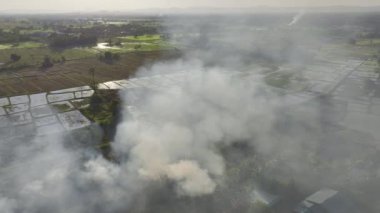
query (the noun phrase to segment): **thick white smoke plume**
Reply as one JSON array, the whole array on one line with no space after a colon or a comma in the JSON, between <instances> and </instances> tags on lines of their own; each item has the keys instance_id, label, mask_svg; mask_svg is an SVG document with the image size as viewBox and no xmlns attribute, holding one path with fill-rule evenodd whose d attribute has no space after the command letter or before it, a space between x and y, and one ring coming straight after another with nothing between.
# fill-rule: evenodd
<instances>
[{"instance_id":1,"label":"thick white smoke plume","mask_svg":"<svg viewBox=\"0 0 380 213\"><path fill-rule=\"evenodd\" d=\"M8 141L13 157L0 172L0 207L2 212L8 213L27 212L31 213L64 212L82 213L91 212L113 212L129 209L133 201L140 200L144 209L144 193L150 184L158 184L163 181L174 183L176 195L197 197L214 193L218 184L223 184L225 163L219 149L239 141L250 141L256 133L271 128L270 113L263 118L263 111L267 112L273 105L263 96L259 96L260 83L248 77L242 78L231 70L218 67L205 67L201 61L185 59L176 61L156 64L140 71L142 76L149 72L152 76L182 71L186 73L182 84L159 91L144 89L138 91L140 99L132 103L128 98L128 91L121 92L124 102L125 117L118 127L113 149L118 155L120 159L118 164L106 160L98 153L92 151L90 156L83 155L81 149L65 148L66 135L52 135L30 139L24 138ZM138 109L142 116L131 116L127 113L130 103ZM2 155L6 151L1 150Z\"/></svg>"},{"instance_id":2,"label":"thick white smoke plume","mask_svg":"<svg viewBox=\"0 0 380 213\"><path fill-rule=\"evenodd\" d=\"M186 79L183 85L176 87L168 87L166 91L160 92L146 91L141 95L145 99L134 103L130 103L127 94L125 98L125 105L132 104L145 115L133 118L128 117L118 128L115 150L123 150L124 154L129 153L128 164L140 177L150 180L157 180L165 177L177 183L177 190L180 194L193 196L213 193L218 179L223 176L225 165L218 148L239 141L251 139L254 133L253 126L257 124L254 120L259 118L262 112L265 100L258 98L256 92L257 85L248 80L237 77L232 77L233 71L216 68L204 68L201 63L192 61L185 62L164 64L155 66L150 69L150 74L157 75L166 72L181 70L185 71ZM263 121L259 124L263 127L267 124Z\"/></svg>"}]
</instances>

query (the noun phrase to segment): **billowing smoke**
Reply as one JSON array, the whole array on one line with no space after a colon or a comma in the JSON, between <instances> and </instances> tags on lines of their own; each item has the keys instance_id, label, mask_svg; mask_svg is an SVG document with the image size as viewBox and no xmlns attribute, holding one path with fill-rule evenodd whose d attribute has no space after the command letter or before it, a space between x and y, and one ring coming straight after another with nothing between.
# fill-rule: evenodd
<instances>
[{"instance_id":1,"label":"billowing smoke","mask_svg":"<svg viewBox=\"0 0 380 213\"><path fill-rule=\"evenodd\" d=\"M306 12L302 11L300 12L293 17L291 22L287 25L289 26L292 26L298 23L301 18L306 14L304 13Z\"/></svg>"},{"instance_id":2,"label":"billowing smoke","mask_svg":"<svg viewBox=\"0 0 380 213\"><path fill-rule=\"evenodd\" d=\"M159 63L141 70L142 75L148 70L152 76L174 73L181 69L184 75L181 85L169 86L161 91L146 89L139 90L140 100L131 103L128 97L129 91L121 91L121 96L124 100L124 118L118 127L113 148L119 158L119 164L104 159L98 152L67 147L67 134L50 135L31 139L23 138L10 149L16 158L7 163L1 174L0 207L6 213L26 212L36 213L55 212L112 212L130 209L139 212L138 202L144 202L145 192L149 194L149 186L167 181L175 186L172 193L181 196L197 197L213 194L218 186L223 184L226 164L220 150L236 142L245 141L249 142L258 131L264 131L271 125L270 116L261 117L264 112L268 112L273 105L265 96L260 97L260 80L239 76L243 73L219 67L207 67L201 61L184 59L165 63ZM128 110L131 104L141 112L142 116L131 116ZM149 208L145 205L142 209Z\"/></svg>"},{"instance_id":3,"label":"billowing smoke","mask_svg":"<svg viewBox=\"0 0 380 213\"><path fill-rule=\"evenodd\" d=\"M338 125L335 120L342 108L329 103L321 107L321 100L309 100L308 105L287 105L287 97L282 89L275 89L264 84L265 72L282 73L278 66L290 61L298 66L307 62L295 56L302 55L291 41L282 39L281 35L268 30L267 34L260 29L254 29L242 37L240 29L248 29L239 17L238 24L241 28L233 30L206 28L202 19L197 33L191 34L187 45L192 45L179 59L146 65L139 70L135 77L149 77L144 88L120 91L123 115L112 144L113 161L105 159L97 150L70 147L67 142L71 133L30 138L4 139L0 151L0 165L4 166L0 171L0 211L7 213L38 213L63 212L84 213L151 212L253 212L247 207L250 202L250 193L253 188L268 179L267 185L276 188L269 180L278 179L283 183L294 183L308 190L314 190L321 186L339 186L343 189L350 178L349 183L379 172L376 168L352 170L355 164L361 165L363 156L367 156L367 150L359 149L356 142L374 140L354 132L355 137L345 136L344 131L352 134L351 130ZM300 12L289 25L294 25L303 16ZM278 42L259 43L263 38ZM149 82L149 78L156 79L155 83ZM235 28L234 21L228 23ZM12 156L9 160L3 156ZM97 144L97 140L89 144ZM206 23L216 23L212 20Z\"/></svg>"},{"instance_id":4,"label":"billowing smoke","mask_svg":"<svg viewBox=\"0 0 380 213\"><path fill-rule=\"evenodd\" d=\"M116 139L116 151L126 147L125 154L129 153L128 163L140 177L155 180L162 178L167 178L176 182L178 193L192 196L213 193L218 179L223 175L225 168L224 160L218 149L234 142L251 139L254 133L253 129L254 121L262 113L264 100L257 97L256 85L248 80L237 77L233 78L234 71L218 68L207 68L198 63L190 61L179 63L169 63L165 65L153 66L149 72L156 75L169 71L184 70L185 84L172 88L168 87L166 91L160 92L146 91L140 96L145 97L141 102L130 103L126 94L125 105L134 104L136 108L145 114L145 116L134 118L127 118L118 128Z\"/></svg>"},{"instance_id":5,"label":"billowing smoke","mask_svg":"<svg viewBox=\"0 0 380 213\"><path fill-rule=\"evenodd\" d=\"M11 213L15 211L17 205L16 201L11 199L5 198L0 195L0 209L5 213Z\"/></svg>"}]
</instances>

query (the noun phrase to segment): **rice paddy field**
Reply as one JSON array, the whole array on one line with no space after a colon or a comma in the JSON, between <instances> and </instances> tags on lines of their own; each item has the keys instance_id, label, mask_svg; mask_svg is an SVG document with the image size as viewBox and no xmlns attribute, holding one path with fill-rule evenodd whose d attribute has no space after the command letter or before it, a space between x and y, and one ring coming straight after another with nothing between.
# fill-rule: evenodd
<instances>
[{"instance_id":1,"label":"rice paddy field","mask_svg":"<svg viewBox=\"0 0 380 213\"><path fill-rule=\"evenodd\" d=\"M121 54L120 59L112 63L105 63L97 59L96 57L84 58L77 60L66 61L65 63L59 63L46 70L41 70L35 67L29 67L16 71L1 71L0 78L0 97L5 96L11 96L25 94L32 94L40 92L69 88L78 86L89 85L94 81L99 83L112 80L125 79L132 75L137 71L139 67L148 62L152 62L158 60L163 60L177 57L179 53L174 51L167 51L159 50L157 51L133 52ZM88 69L92 67L95 68L95 73L93 80Z\"/></svg>"}]
</instances>

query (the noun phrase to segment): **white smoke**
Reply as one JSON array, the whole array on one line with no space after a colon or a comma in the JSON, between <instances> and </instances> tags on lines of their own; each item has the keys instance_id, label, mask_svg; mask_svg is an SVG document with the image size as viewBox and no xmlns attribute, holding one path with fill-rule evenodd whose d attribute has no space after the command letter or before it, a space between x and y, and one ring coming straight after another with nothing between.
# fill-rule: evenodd
<instances>
[{"instance_id":1,"label":"white smoke","mask_svg":"<svg viewBox=\"0 0 380 213\"><path fill-rule=\"evenodd\" d=\"M303 180L308 185L322 182L328 178L340 180L334 177L347 177L340 163L333 168L334 174L328 169L317 169L318 158L309 164L315 149L319 149L319 140L326 140L326 133L321 130L320 114L314 110L303 112L296 108L297 120L291 123L287 113L276 115L278 103L275 95L263 89L262 81L249 78L250 73L237 73L242 70L257 71L250 68L252 57L248 57L248 62L243 64L245 53L239 52L241 46L250 47L239 31L233 33L234 45L239 47L235 51L224 53L227 48L193 52L190 58L168 62L157 63L149 67L142 68L137 75L150 75L155 76L167 73L187 72L182 84L159 91L141 90L138 96L140 100L132 103L127 93L122 92L124 117L117 129L117 134L112 147L118 157L117 163L106 160L98 152L91 159L81 160L80 150L74 151L64 147L64 135L58 135L41 138L26 139L19 145L15 145L14 160L0 170L0 211L7 213L48 213L52 212L97 213L131 212L137 206L141 213L147 207L145 197L150 186L168 181L174 184L178 196L198 197L212 194L224 185L228 166L220 150L238 142L246 142L253 147L258 154L269 156L259 170L263 170L273 164L292 174L286 174ZM129 104L139 110L141 116L132 117L128 114ZM274 127L277 120L283 121L284 134ZM300 12L289 25L294 25L304 15ZM352 154L360 152L358 148L353 148ZM239 182L233 182L234 186L239 190ZM250 174L248 178L253 180L254 176ZM160 196L170 196L169 192ZM334 137L332 141L342 140ZM8 144L17 144L15 140ZM326 150L328 144L323 144ZM0 155L5 153L0 149ZM233 197L238 200L242 197ZM344 154L349 156L351 152Z\"/></svg>"},{"instance_id":2,"label":"white smoke","mask_svg":"<svg viewBox=\"0 0 380 213\"><path fill-rule=\"evenodd\" d=\"M306 12L302 11L300 12L293 17L291 22L287 25L289 26L292 26L298 23L301 18L306 14L304 13Z\"/></svg>"},{"instance_id":3,"label":"white smoke","mask_svg":"<svg viewBox=\"0 0 380 213\"><path fill-rule=\"evenodd\" d=\"M0 194L0 208L3 213L13 213L15 211L17 204L17 203L14 199L10 199L2 197L1 196Z\"/></svg>"},{"instance_id":4,"label":"white smoke","mask_svg":"<svg viewBox=\"0 0 380 213\"><path fill-rule=\"evenodd\" d=\"M193 196L212 193L215 189L216 184L210 178L207 171L203 169L201 169L197 163L193 161L181 161L176 164L169 165L167 173L168 178L177 181L180 187L178 193Z\"/></svg>"},{"instance_id":5,"label":"white smoke","mask_svg":"<svg viewBox=\"0 0 380 213\"><path fill-rule=\"evenodd\" d=\"M144 117L132 119L128 117L118 128L116 140L115 150L123 150L124 154L129 153L128 164L140 177L149 180L158 180L162 178L167 178L177 183L177 190L180 194L193 196L213 193L219 178L223 176L225 168L223 157L217 152L219 147L243 140L250 140L254 133L255 119L259 118L264 109L264 101L256 96L256 88L260 85L239 78L235 79L229 75L232 71L219 68L206 68L197 62L189 61L180 63L176 62L151 67L151 74L158 74L164 72L180 70L186 70L188 78L185 83L176 88L170 88L162 92L151 92L147 91L143 94L144 100L138 103L135 107L143 112ZM130 104L126 96L125 104ZM266 123L262 121L261 126L265 127ZM265 110L271 107L268 103Z\"/></svg>"}]
</instances>

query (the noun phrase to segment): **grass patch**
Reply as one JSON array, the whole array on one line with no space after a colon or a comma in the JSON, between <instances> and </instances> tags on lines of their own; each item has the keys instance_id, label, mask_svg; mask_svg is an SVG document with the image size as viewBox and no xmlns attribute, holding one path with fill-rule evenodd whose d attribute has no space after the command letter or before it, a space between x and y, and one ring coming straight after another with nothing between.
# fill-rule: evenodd
<instances>
[{"instance_id":1,"label":"grass patch","mask_svg":"<svg viewBox=\"0 0 380 213\"><path fill-rule=\"evenodd\" d=\"M380 45L380 38L375 38L377 39L361 39L357 40L356 45L366 46L371 45Z\"/></svg>"},{"instance_id":2,"label":"grass patch","mask_svg":"<svg viewBox=\"0 0 380 213\"><path fill-rule=\"evenodd\" d=\"M149 43L145 42L123 42L121 46L113 46L116 48L101 49L95 48L93 49L99 52L106 52L106 51L114 53L127 53L131 52L148 51L149 51L170 50L175 48L175 46L168 42L162 41L158 41Z\"/></svg>"},{"instance_id":3,"label":"grass patch","mask_svg":"<svg viewBox=\"0 0 380 213\"><path fill-rule=\"evenodd\" d=\"M269 74L265 77L265 83L269 85L275 87L289 90L295 92L302 91L306 88L308 84L307 79L303 78L302 74L301 72L293 71L292 72L288 71L289 72L276 72Z\"/></svg>"},{"instance_id":4,"label":"grass patch","mask_svg":"<svg viewBox=\"0 0 380 213\"><path fill-rule=\"evenodd\" d=\"M96 90L94 95L89 99L90 104L89 108L81 109L82 114L91 120L99 124L103 131L103 137L101 142L95 146L97 149L101 150L104 156L109 159L113 159L110 147L111 149L111 140L112 142L115 134L118 122L119 114L119 109L121 102L118 91L114 90Z\"/></svg>"},{"instance_id":5,"label":"grass patch","mask_svg":"<svg viewBox=\"0 0 380 213\"><path fill-rule=\"evenodd\" d=\"M157 34L155 35L147 35L135 36L131 36L119 37L117 38L124 42L132 41L149 42L160 40L161 40L161 36Z\"/></svg>"},{"instance_id":6,"label":"grass patch","mask_svg":"<svg viewBox=\"0 0 380 213\"><path fill-rule=\"evenodd\" d=\"M52 50L47 47L34 48L38 44L27 42L26 44L22 44L22 46L14 48L2 49L0 45L0 61L5 63L6 62L10 62L10 54L16 54L21 56L21 59L17 62L8 64L8 67L11 68L26 66L40 66L43 61L45 56L49 56L54 63L58 63L62 61L62 56L67 60L72 60L93 57L99 52L90 48L77 48L67 49L62 51L58 51Z\"/></svg>"},{"instance_id":7,"label":"grass patch","mask_svg":"<svg viewBox=\"0 0 380 213\"><path fill-rule=\"evenodd\" d=\"M44 43L36 42L23 42L16 44L0 44L0 62L7 64L2 69L16 70L28 67L40 67L46 55L49 56L52 62L55 64L70 60L75 60L87 58L96 58L98 55L108 51L115 53L145 52L149 51L168 50L175 48L173 44L163 40L159 34L154 35L130 36L115 38L122 42L120 46L113 46L116 48L105 49L101 49L94 47L74 48L70 48L62 50L55 50L48 47ZM10 54L16 54L22 57L18 62L12 62L10 58Z\"/></svg>"},{"instance_id":8,"label":"grass patch","mask_svg":"<svg viewBox=\"0 0 380 213\"><path fill-rule=\"evenodd\" d=\"M90 99L86 98L88 99L76 100L70 102L74 105L75 108L79 109L83 109L89 107L90 103Z\"/></svg>"},{"instance_id":9,"label":"grass patch","mask_svg":"<svg viewBox=\"0 0 380 213\"><path fill-rule=\"evenodd\" d=\"M274 87L283 88L287 88L291 82L291 78L292 78L294 74L292 73L287 73L278 72L270 74L265 77L265 82L269 85Z\"/></svg>"},{"instance_id":10,"label":"grass patch","mask_svg":"<svg viewBox=\"0 0 380 213\"><path fill-rule=\"evenodd\" d=\"M20 42L22 43L10 44L0 44L0 50L15 49L32 48L38 48L46 46L45 44L38 42Z\"/></svg>"},{"instance_id":11,"label":"grass patch","mask_svg":"<svg viewBox=\"0 0 380 213\"><path fill-rule=\"evenodd\" d=\"M59 112L65 112L71 109L72 109L72 107L65 103L61 103L63 104L54 104L52 105L54 109L55 109Z\"/></svg>"},{"instance_id":12,"label":"grass patch","mask_svg":"<svg viewBox=\"0 0 380 213\"><path fill-rule=\"evenodd\" d=\"M12 47L12 45L10 44L0 44L0 50L9 49L13 48Z\"/></svg>"},{"instance_id":13,"label":"grass patch","mask_svg":"<svg viewBox=\"0 0 380 213\"><path fill-rule=\"evenodd\" d=\"M113 123L116 118L116 115L120 101L117 91L107 90L97 90L94 95L90 98L89 102L90 106L87 108L81 110L81 111L86 117L95 122L103 126L110 125Z\"/></svg>"},{"instance_id":14,"label":"grass patch","mask_svg":"<svg viewBox=\"0 0 380 213\"><path fill-rule=\"evenodd\" d=\"M327 45L321 49L321 54L325 54L327 56L331 55L331 57L335 57L334 58L338 56L344 58L350 57L367 59L372 57L376 54L377 50L376 46L372 45L357 45L337 44L330 44L328 45Z\"/></svg>"},{"instance_id":15,"label":"grass patch","mask_svg":"<svg viewBox=\"0 0 380 213\"><path fill-rule=\"evenodd\" d=\"M45 47L46 45L42 43L38 42L23 42L12 46L12 48L36 48Z\"/></svg>"},{"instance_id":16,"label":"grass patch","mask_svg":"<svg viewBox=\"0 0 380 213\"><path fill-rule=\"evenodd\" d=\"M40 29L21 30L20 33L23 34L30 35L28 34L43 33L52 33L56 32L52 29L46 29L38 28Z\"/></svg>"}]
</instances>

